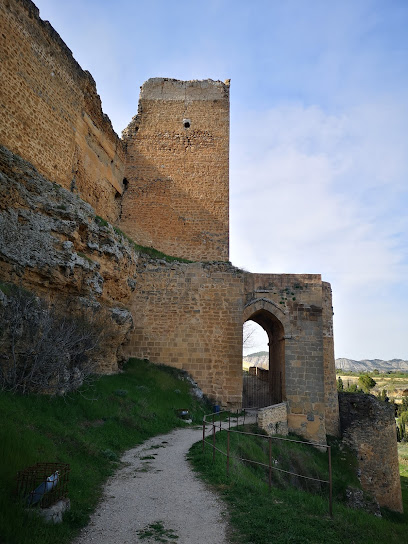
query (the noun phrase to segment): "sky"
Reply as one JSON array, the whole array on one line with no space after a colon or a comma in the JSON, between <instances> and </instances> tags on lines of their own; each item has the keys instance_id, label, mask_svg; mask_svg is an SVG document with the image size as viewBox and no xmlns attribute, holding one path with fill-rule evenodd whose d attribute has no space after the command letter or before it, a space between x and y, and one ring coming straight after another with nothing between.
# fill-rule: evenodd
<instances>
[{"instance_id":1,"label":"sky","mask_svg":"<svg viewBox=\"0 0 408 544\"><path fill-rule=\"evenodd\" d=\"M104 109L119 135L137 112L139 88L149 77L231 80L230 189L230 259L233 264L252 272L285 273L319 273L333 288L335 356L356 359L408 359L408 31L408 2L404 0L170 0L69 0L36 0L42 19L49 20L73 53L80 65L94 76ZM250 351L267 349L260 335Z\"/></svg>"}]
</instances>

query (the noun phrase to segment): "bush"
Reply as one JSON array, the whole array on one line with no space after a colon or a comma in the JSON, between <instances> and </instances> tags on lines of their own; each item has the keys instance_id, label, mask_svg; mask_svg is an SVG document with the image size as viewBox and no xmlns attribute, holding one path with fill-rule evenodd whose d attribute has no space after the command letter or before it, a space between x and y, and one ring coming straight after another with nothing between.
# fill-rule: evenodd
<instances>
[{"instance_id":1,"label":"bush","mask_svg":"<svg viewBox=\"0 0 408 544\"><path fill-rule=\"evenodd\" d=\"M51 304L16 286L11 286L7 296L3 296L0 301L1 310L0 315L0 389L26 394L30 392L37 393L62 394L77 389L94 370L93 356L98 350L103 328L90 310L77 316L64 314L60 307Z\"/></svg>"},{"instance_id":2,"label":"bush","mask_svg":"<svg viewBox=\"0 0 408 544\"><path fill-rule=\"evenodd\" d=\"M369 393L370 390L376 385L376 381L368 374L363 374L359 377L358 382L360 386L365 393Z\"/></svg>"}]
</instances>

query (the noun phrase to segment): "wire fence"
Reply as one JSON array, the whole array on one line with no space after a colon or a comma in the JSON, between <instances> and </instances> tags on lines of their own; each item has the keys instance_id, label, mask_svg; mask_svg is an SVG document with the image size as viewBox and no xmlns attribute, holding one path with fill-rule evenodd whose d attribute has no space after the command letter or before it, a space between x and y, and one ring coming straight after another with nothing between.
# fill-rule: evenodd
<instances>
[{"instance_id":1,"label":"wire fence","mask_svg":"<svg viewBox=\"0 0 408 544\"><path fill-rule=\"evenodd\" d=\"M286 474L314 482L318 482L327 485L329 490L329 515L333 518L333 509L332 498L333 492L332 477L331 446L321 444L314 442L308 442L275 436L270 436L262 434L247 432L232 428L235 423L235 427L239 427L239 422L242 418L242 425L245 425L247 411L245 409L242 415L231 416L229 412L223 411L213 414L204 415L203 424L202 444L204 453L206 444L211 446L212 450L213 462L217 452L226 457L226 470L227 476L230 476L230 471L231 461L235 460L263 467L268 470L268 481L269 491L272 487L272 477L273 471ZM328 472L328 478L327 480L306 475L283 469L276 466L272 454L272 445L273 441L280 441L300 444L306 447L312 447L326 450L327 454ZM260 439L268 441L268 463L264 463L256 460L237 456L231 453L231 433L251 437L256 437ZM216 432L223 430L227 432L226 452L216 445ZM208 425L211 429L210 433L206 435Z\"/></svg>"}]
</instances>

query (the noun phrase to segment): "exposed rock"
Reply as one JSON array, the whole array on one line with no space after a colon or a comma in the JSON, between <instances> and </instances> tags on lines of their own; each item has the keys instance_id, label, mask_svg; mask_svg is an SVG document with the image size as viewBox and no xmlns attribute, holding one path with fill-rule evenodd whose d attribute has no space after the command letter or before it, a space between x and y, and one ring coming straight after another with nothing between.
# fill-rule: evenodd
<instances>
[{"instance_id":1,"label":"exposed rock","mask_svg":"<svg viewBox=\"0 0 408 544\"><path fill-rule=\"evenodd\" d=\"M0 146L0 280L24 286L46 298L61 300L69 312L79 312L88 307L98 314L98 319L106 320L106 333L103 338L104 352L99 361L99 370L103 372L115 372L123 357L122 348L133 325L132 317L128 309L119 304L126 305L137 281L136 273L139 256L127 239L104 221L97 221L92 207L65 189L41 176L34 167L4 148Z\"/></svg>"}]
</instances>

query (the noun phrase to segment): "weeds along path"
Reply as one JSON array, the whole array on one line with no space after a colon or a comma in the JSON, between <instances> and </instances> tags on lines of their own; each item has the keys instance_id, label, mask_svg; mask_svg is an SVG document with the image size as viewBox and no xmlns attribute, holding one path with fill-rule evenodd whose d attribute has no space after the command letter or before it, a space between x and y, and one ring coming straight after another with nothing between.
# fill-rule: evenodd
<instances>
[{"instance_id":1,"label":"weeds along path","mask_svg":"<svg viewBox=\"0 0 408 544\"><path fill-rule=\"evenodd\" d=\"M196 476L187 460L186 455L193 444L202 438L202 429L189 427L176 430L168 434L154 437L141 445L126 452L122 458L123 465L107 483L104 489L104 496L98 508L92 516L90 524L84 529L74 544L127 544L164 542L182 544L228 544L228 527L225 505L217 495L213 492Z\"/></svg>"}]
</instances>

